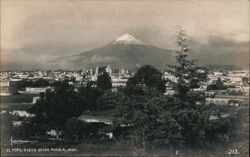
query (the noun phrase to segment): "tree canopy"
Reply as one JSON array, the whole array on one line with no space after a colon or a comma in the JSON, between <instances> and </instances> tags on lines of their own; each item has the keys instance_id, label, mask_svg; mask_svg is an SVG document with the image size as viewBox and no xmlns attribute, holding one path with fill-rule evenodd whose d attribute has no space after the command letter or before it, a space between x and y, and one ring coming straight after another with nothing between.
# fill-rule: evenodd
<instances>
[{"instance_id":1,"label":"tree canopy","mask_svg":"<svg viewBox=\"0 0 250 157\"><path fill-rule=\"evenodd\" d=\"M112 88L112 85L111 78L107 72L106 72L105 68L99 68L102 70L99 70L99 75L98 75L96 83L98 88L102 89L103 90L107 90Z\"/></svg>"},{"instance_id":2,"label":"tree canopy","mask_svg":"<svg viewBox=\"0 0 250 157\"><path fill-rule=\"evenodd\" d=\"M222 134L228 137L228 132L230 128L230 121L224 122L219 122L212 128L214 122L209 120L210 116L214 114L218 116L217 107L215 106L205 105L205 96L203 92L195 89L201 86L207 78L207 71L196 65L194 60L189 59L188 54L190 50L187 42L188 40L182 28L177 35L177 44L180 49L177 52L177 65L171 65L169 72L178 79L176 82L168 80L174 90L174 95L166 96L162 94L165 83L162 79L161 73L151 66L144 66L138 70L134 77L128 80L126 88L135 93L129 94L125 92L126 95L120 97L117 102L119 109L118 113L119 117L118 122L119 126L123 125L127 127L122 135L128 138L134 145L144 149L151 146L160 145L176 146L183 143L189 146L203 146L209 143L209 138L213 136L219 139L219 135L215 135L212 131L223 128L221 126L226 126Z\"/></svg>"},{"instance_id":3,"label":"tree canopy","mask_svg":"<svg viewBox=\"0 0 250 157\"><path fill-rule=\"evenodd\" d=\"M163 78L162 73L151 65L147 65L140 67L133 77L129 78L125 88L115 93L109 90L112 86L111 79L104 67L100 69L97 82L90 82L74 91L74 86L70 85L67 81L60 82L56 82L54 90L47 90L45 94L40 94L41 98L29 111L37 116L24 120L24 126L29 126L30 129L25 130L29 133L24 136L34 135L33 132L40 134L44 133L47 129L64 130L67 137L72 140L84 139L88 137L94 138L98 137L98 132L106 129L115 131L115 139L129 143L137 147L144 149L160 146L167 146L169 147L182 145L191 146L206 146L214 143L224 141L223 143L229 143L232 126L232 117L226 118L221 117L225 109L214 105L205 105L205 96L203 92L195 89L200 87L207 79L207 71L198 66L194 60L189 59L188 54L190 48L187 37L181 28L177 35L177 44L178 48L176 58L178 64L169 66L169 73L173 75L178 81L167 80L174 91L174 95L164 95L166 82ZM107 126L103 123L84 123L77 118L83 111L101 113L107 113L115 119L112 126ZM222 87L223 83L219 79L217 86ZM214 121L210 119L211 116L216 117Z\"/></svg>"},{"instance_id":4,"label":"tree canopy","mask_svg":"<svg viewBox=\"0 0 250 157\"><path fill-rule=\"evenodd\" d=\"M85 103L85 105L83 109L86 110L98 110L99 108L98 104L97 103L98 98L102 95L103 91L99 90L99 88L93 87L90 85L85 86L87 87L80 87L78 92L77 95L80 100L80 101ZM90 84L94 83L92 82L93 83L88 83Z\"/></svg>"},{"instance_id":5,"label":"tree canopy","mask_svg":"<svg viewBox=\"0 0 250 157\"><path fill-rule=\"evenodd\" d=\"M118 121L120 125L124 125L130 128L128 130L124 129L127 135L127 137L133 144L139 148L148 149L146 148L151 148L158 145L174 145L176 139L180 137L180 127L176 121L172 118L171 110L166 110L166 108L171 108L171 106L168 106L168 100L165 96L160 94L158 90L152 89L147 91L146 95L124 96L120 98L117 102L119 104L118 116L122 115L121 116Z\"/></svg>"},{"instance_id":6,"label":"tree canopy","mask_svg":"<svg viewBox=\"0 0 250 157\"><path fill-rule=\"evenodd\" d=\"M183 29L182 31L181 27L177 34L177 39L176 41L178 48L176 51L177 53L176 57L177 63L177 65L170 65L169 68L170 68L169 73L173 75L177 78L177 81L171 81L171 84L173 84L173 88L175 92L175 96L182 102L179 104L186 104L184 103L194 104L194 102L201 103L202 100L204 103L204 98L205 98L201 92L193 90L196 88L201 87L199 86L207 80L207 74L206 70L201 68L201 67L196 65L196 60L193 60L189 59L188 54L190 51L190 42ZM191 101L190 103L188 102Z\"/></svg>"},{"instance_id":7,"label":"tree canopy","mask_svg":"<svg viewBox=\"0 0 250 157\"><path fill-rule=\"evenodd\" d=\"M139 94L141 92L140 89L150 88L154 88L158 90L162 93L166 92L165 91L165 80L164 80L161 72L152 66L150 65L143 65L145 66L140 67L137 71L133 77L129 78L127 83L126 85L126 89L129 91L126 93L132 93L136 90ZM139 90L138 88L139 86Z\"/></svg>"},{"instance_id":8,"label":"tree canopy","mask_svg":"<svg viewBox=\"0 0 250 157\"><path fill-rule=\"evenodd\" d=\"M82 112L86 103L79 101L79 99L76 94L72 85L69 85L67 81L63 81L65 82L59 82L55 84L55 90L47 90L45 94L46 95L41 95L41 98L29 111L37 116L35 117L41 119L37 122L43 122L47 124L52 128L57 130L63 128L68 118L69 119L70 118L79 116Z\"/></svg>"},{"instance_id":9,"label":"tree canopy","mask_svg":"<svg viewBox=\"0 0 250 157\"><path fill-rule=\"evenodd\" d=\"M224 84L221 79L222 78L218 78L215 84L212 84L207 86L207 90L226 90L228 87L224 85Z\"/></svg>"}]
</instances>

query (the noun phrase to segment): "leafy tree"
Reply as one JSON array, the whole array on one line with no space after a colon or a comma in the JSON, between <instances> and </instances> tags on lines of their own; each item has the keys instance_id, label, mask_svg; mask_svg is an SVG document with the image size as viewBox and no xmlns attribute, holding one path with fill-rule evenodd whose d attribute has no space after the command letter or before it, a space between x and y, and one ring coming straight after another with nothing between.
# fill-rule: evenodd
<instances>
[{"instance_id":1,"label":"leafy tree","mask_svg":"<svg viewBox=\"0 0 250 157\"><path fill-rule=\"evenodd\" d=\"M39 79L35 81L32 86L35 87L45 87L49 86L49 81L43 79Z\"/></svg>"},{"instance_id":2,"label":"leafy tree","mask_svg":"<svg viewBox=\"0 0 250 157\"><path fill-rule=\"evenodd\" d=\"M215 84L214 84L207 86L207 90L226 90L227 88L228 87L224 85L221 79L222 78L218 78Z\"/></svg>"},{"instance_id":3,"label":"leafy tree","mask_svg":"<svg viewBox=\"0 0 250 157\"><path fill-rule=\"evenodd\" d=\"M190 50L187 37L184 31L180 29L177 36L177 44L180 48L177 52L177 65L171 66L169 67L171 68L170 72L177 78L177 82L172 82L175 92L174 97L174 101L170 102L176 106L172 111L174 119L176 120L181 127L181 134L184 138L187 145L194 146L202 146L206 145L208 141L211 141L212 136L216 136L216 138L225 137L229 137L230 127L230 121L225 122L225 118L222 121L221 114L224 111L217 106L209 105L205 105L205 97L204 93L196 90L194 90L193 81L194 79L198 86L207 80L207 74L205 70L195 64L195 61L188 58L188 53ZM210 116L215 115L217 114L220 119L217 124L211 123ZM216 86L220 89L224 88L222 81L218 79ZM216 135L215 130L221 130L221 134Z\"/></svg>"},{"instance_id":4,"label":"leafy tree","mask_svg":"<svg viewBox=\"0 0 250 157\"><path fill-rule=\"evenodd\" d=\"M49 126L46 124L48 123L44 118L40 116L35 116L37 117L30 117L26 118L22 121L21 125L16 128L15 127L14 133L16 138L27 139L31 138L32 137L45 137L46 135L45 133L48 129L49 131Z\"/></svg>"},{"instance_id":5,"label":"leafy tree","mask_svg":"<svg viewBox=\"0 0 250 157\"><path fill-rule=\"evenodd\" d=\"M224 109L214 105L205 105L205 97L204 93L195 89L202 85L207 79L207 71L196 65L195 61L188 58L189 47L187 42L188 40L182 28L178 33L177 40L177 45L181 48L177 52L177 65L170 65L170 73L176 77L178 81L174 82L168 80L175 92L173 96L166 96L162 95L159 89L155 88L154 83L152 86L148 86L150 81L145 80L151 75L144 74L145 70L143 70L143 74L137 75L137 74L129 80L125 90L125 95L121 95L117 101L118 110L117 117L115 124L117 124L116 133L124 139L126 139L136 146L145 149L150 147L159 145L176 146L184 144L187 146L197 147L198 146L206 146L216 141L216 139L227 143L230 139L230 135L232 131L231 121L225 120L221 115L226 112ZM214 122L210 120L211 115L219 117L219 121ZM129 90L132 94L127 93ZM122 125L124 129L120 129ZM221 130L221 134L217 133Z\"/></svg>"},{"instance_id":6,"label":"leafy tree","mask_svg":"<svg viewBox=\"0 0 250 157\"><path fill-rule=\"evenodd\" d=\"M181 48L181 50L177 52L177 65L170 66L170 73L172 74L177 78L177 82L170 82L173 86L175 92L174 96L165 96L160 93L165 92L165 82L162 78L162 74L151 66L145 66L139 69L133 77L129 79L126 88L133 92L136 89L137 94L129 94L119 99L118 104L120 104L120 123L130 127L126 132L130 140L132 140L134 144L144 149L149 146L158 145L156 144L163 145L174 146L182 143L183 139L188 143L196 143L204 138L204 129L203 125L206 124L208 117L207 112L203 112L199 113L199 111L203 111L198 104L205 104L205 97L202 92L198 92L195 88L199 87L206 78L206 71L202 70L201 67L196 66L195 61L189 60L187 54L183 54L188 52L187 45L182 42L186 40L183 36L185 32L181 31L178 36L178 44Z\"/></svg>"},{"instance_id":7,"label":"leafy tree","mask_svg":"<svg viewBox=\"0 0 250 157\"><path fill-rule=\"evenodd\" d=\"M20 80L22 81L11 81L10 84L9 89L11 93L16 93L20 90L24 90L25 88L26 86L27 88L27 84L30 84L26 82L28 81L24 80Z\"/></svg>"},{"instance_id":8,"label":"leafy tree","mask_svg":"<svg viewBox=\"0 0 250 157\"><path fill-rule=\"evenodd\" d=\"M249 83L249 78L247 77L242 77L242 81L245 86L247 86Z\"/></svg>"},{"instance_id":9,"label":"leafy tree","mask_svg":"<svg viewBox=\"0 0 250 157\"><path fill-rule=\"evenodd\" d=\"M207 128L206 126L205 131L206 145L211 147L211 146L215 145L216 146L226 146L229 144L231 136L230 135L231 130L232 130L233 125L233 121L232 117L226 118L227 119L219 117L219 119L217 120L209 121L207 124Z\"/></svg>"},{"instance_id":10,"label":"leafy tree","mask_svg":"<svg viewBox=\"0 0 250 157\"><path fill-rule=\"evenodd\" d=\"M216 82L216 85L218 89L226 89L228 87L224 86L224 85L221 79L222 78L218 78Z\"/></svg>"},{"instance_id":11,"label":"leafy tree","mask_svg":"<svg viewBox=\"0 0 250 157\"><path fill-rule=\"evenodd\" d=\"M67 81L63 81L65 82L57 82L55 85L55 90L47 90L43 98L34 105L30 110L30 112L35 114L38 119L37 121L37 125L47 123L50 129L54 129L58 131L63 129L67 119L81 115L82 112L85 106L85 103L80 101L80 100L77 96L73 86L69 85Z\"/></svg>"},{"instance_id":12,"label":"leafy tree","mask_svg":"<svg viewBox=\"0 0 250 157\"><path fill-rule=\"evenodd\" d=\"M165 96L161 95L159 91L155 89L148 89L145 95L127 96L125 95L120 97L120 98L117 102L119 106L118 115L119 116L121 115L118 120L118 124L127 126L129 129L125 129L125 133L121 133L121 130L120 133L124 139L124 134L127 139L135 146L144 149L159 145L174 145L176 139L180 137L180 129L178 123L174 120L170 111L167 111L164 109L169 107L167 103L168 101Z\"/></svg>"},{"instance_id":13,"label":"leafy tree","mask_svg":"<svg viewBox=\"0 0 250 157\"><path fill-rule=\"evenodd\" d=\"M84 130L85 123L82 121L75 118L70 118L72 119L68 119L65 125L66 131L66 136L71 139L75 139L73 140L78 141L79 137L82 138L81 136L83 135L85 128Z\"/></svg>"},{"instance_id":14,"label":"leafy tree","mask_svg":"<svg viewBox=\"0 0 250 157\"><path fill-rule=\"evenodd\" d=\"M115 109L117 105L117 101L119 98L121 93L119 92L113 93L115 92L109 91L104 91L104 93L99 97L98 97L97 101L97 105L100 110L106 110Z\"/></svg>"},{"instance_id":15,"label":"leafy tree","mask_svg":"<svg viewBox=\"0 0 250 157\"><path fill-rule=\"evenodd\" d=\"M169 72L177 78L177 82L171 82L172 85L175 92L173 96L174 96L174 101L171 103L176 107L172 111L174 118L181 127L181 134L184 138L187 144L192 145L201 144L205 137L204 128L208 119L209 115L206 110L203 110L203 106L205 103L205 95L201 92L194 89L198 87L207 80L207 74L205 70L200 67L196 65L196 60L190 60L187 53L191 50L189 45L191 41L187 37L184 31L180 28L177 35L177 39L176 43L179 48L176 52L177 52L176 61L177 59L177 65L173 65L169 66L170 68Z\"/></svg>"},{"instance_id":16,"label":"leafy tree","mask_svg":"<svg viewBox=\"0 0 250 157\"><path fill-rule=\"evenodd\" d=\"M162 73L150 65L145 65L141 67L140 67L133 77L129 78L126 86L126 90L128 94L133 93L142 93L142 89L145 88L154 88L158 90L162 93L166 92L165 91L165 81L162 76Z\"/></svg>"},{"instance_id":17,"label":"leafy tree","mask_svg":"<svg viewBox=\"0 0 250 157\"><path fill-rule=\"evenodd\" d=\"M92 87L92 84L93 82L89 83L88 84L86 87L80 87L77 96L80 100L80 101L85 103L84 110L98 110L99 108L98 104L97 103L98 98L102 95L103 91L102 91L95 87Z\"/></svg>"},{"instance_id":18,"label":"leafy tree","mask_svg":"<svg viewBox=\"0 0 250 157\"><path fill-rule=\"evenodd\" d=\"M177 113L176 111L176 116L175 118L178 122L181 127L182 127L181 132L183 137L185 137L185 140L187 144L192 144L190 145L198 144L202 144L204 140L205 136L204 127L206 124L207 120L206 116L207 118L206 112L199 112L199 110L195 109L189 109L191 110L185 109L181 110L180 109Z\"/></svg>"},{"instance_id":19,"label":"leafy tree","mask_svg":"<svg viewBox=\"0 0 250 157\"><path fill-rule=\"evenodd\" d=\"M97 83L97 87L103 90L107 90L112 88L112 85L111 78L104 68L99 68L103 70L99 70L99 76L98 74L96 85Z\"/></svg>"},{"instance_id":20,"label":"leafy tree","mask_svg":"<svg viewBox=\"0 0 250 157\"><path fill-rule=\"evenodd\" d=\"M13 127L12 122L12 115L10 115L7 111L6 113L2 113L1 116L1 144L6 143L8 143L12 134Z\"/></svg>"}]
</instances>

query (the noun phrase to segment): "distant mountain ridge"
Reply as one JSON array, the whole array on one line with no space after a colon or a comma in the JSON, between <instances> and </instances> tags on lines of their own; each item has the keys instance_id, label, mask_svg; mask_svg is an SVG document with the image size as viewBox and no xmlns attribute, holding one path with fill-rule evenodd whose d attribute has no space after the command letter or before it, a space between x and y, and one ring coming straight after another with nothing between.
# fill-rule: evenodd
<instances>
[{"instance_id":1,"label":"distant mountain ridge","mask_svg":"<svg viewBox=\"0 0 250 157\"><path fill-rule=\"evenodd\" d=\"M62 68L70 67L73 68L90 67L94 67L100 65L109 65L113 67L120 68L133 68L137 65L141 65L150 64L157 67L164 67L168 64L173 64L175 61L174 55L175 55L174 51L166 49L160 48L150 45L148 45L129 34L124 34L106 46L87 51L75 55L64 57L59 58L53 61L53 64Z\"/></svg>"},{"instance_id":2,"label":"distant mountain ridge","mask_svg":"<svg viewBox=\"0 0 250 157\"><path fill-rule=\"evenodd\" d=\"M73 69L92 68L98 66L104 66L109 65L115 68L134 68L138 65L142 65L149 64L161 69L161 68L165 68L169 65L176 63L176 52L173 50L166 49L146 44L140 40L136 38L130 34L126 33L112 41L108 44L102 47L97 48L74 55L59 58L51 62L51 67L55 68L68 69ZM219 53L218 49L214 48L215 49L207 50L203 48L196 49L192 49L189 53L190 58L194 59L198 59L198 65L205 66L212 65L208 67L218 68L235 69L245 67L249 67L249 60L248 62L249 55L243 51L239 51L237 54L238 49L229 50L225 50L226 53ZM211 66L216 65L218 66Z\"/></svg>"}]
</instances>

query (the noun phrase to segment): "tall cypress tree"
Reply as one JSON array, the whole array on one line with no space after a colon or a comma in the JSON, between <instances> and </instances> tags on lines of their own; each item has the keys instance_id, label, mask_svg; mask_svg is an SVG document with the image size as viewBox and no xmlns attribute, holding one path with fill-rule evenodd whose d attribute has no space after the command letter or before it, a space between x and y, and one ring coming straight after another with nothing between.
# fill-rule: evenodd
<instances>
[{"instance_id":1,"label":"tall cypress tree","mask_svg":"<svg viewBox=\"0 0 250 157\"><path fill-rule=\"evenodd\" d=\"M201 68L201 67L196 65L196 60L191 60L188 56L189 51L190 53L190 46L191 40L189 40L186 34L182 28L180 28L177 34L177 40L176 42L178 47L176 58L177 61L177 65L171 65L169 66L170 68L169 72L177 78L176 82L172 81L173 88L175 92L175 96L180 100L180 104L184 105L185 104L189 104L189 105L197 103L201 103L204 102L205 98L203 94L195 89L195 88L200 87L201 84L207 80L207 74L206 70Z\"/></svg>"},{"instance_id":2,"label":"tall cypress tree","mask_svg":"<svg viewBox=\"0 0 250 157\"><path fill-rule=\"evenodd\" d=\"M204 93L198 90L194 90L198 87L204 82L205 82L207 78L207 74L205 70L200 67L196 65L196 60L193 60L188 57L188 53L190 52L190 46L191 42L182 28L180 28L177 34L177 41L176 41L178 48L176 58L178 64L169 66L170 70L169 72L177 78L177 82L172 82L173 88L175 92L174 96L175 100L175 109L173 112L173 116L181 127L181 133L187 143L192 145L193 144L202 143L205 137L205 128L207 121L208 123L209 111L204 109L205 105L205 97Z\"/></svg>"}]
</instances>

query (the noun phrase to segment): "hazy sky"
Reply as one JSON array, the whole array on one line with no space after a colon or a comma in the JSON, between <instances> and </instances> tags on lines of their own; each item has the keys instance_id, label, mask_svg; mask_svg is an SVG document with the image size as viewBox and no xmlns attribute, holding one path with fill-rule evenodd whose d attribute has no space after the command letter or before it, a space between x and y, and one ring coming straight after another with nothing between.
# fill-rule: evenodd
<instances>
[{"instance_id":1,"label":"hazy sky","mask_svg":"<svg viewBox=\"0 0 250 157\"><path fill-rule=\"evenodd\" d=\"M218 44L214 43L210 46L228 46L222 41L226 41L230 45L234 44L249 43L249 1L245 0L192 0L179 0L139 1L130 1L96 0L92 1L86 0L1 0L1 61L3 64L22 65L42 65L55 58L83 52L87 50L106 45L120 36L125 33L129 33L146 43L164 48L174 49L175 35L177 25L182 25L185 30L193 39L198 45L205 45L208 49L212 39L217 39ZM249 44L245 44L246 48L243 49L249 50Z\"/></svg>"}]
</instances>

